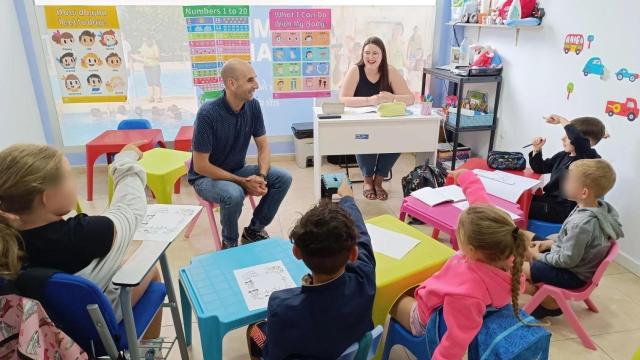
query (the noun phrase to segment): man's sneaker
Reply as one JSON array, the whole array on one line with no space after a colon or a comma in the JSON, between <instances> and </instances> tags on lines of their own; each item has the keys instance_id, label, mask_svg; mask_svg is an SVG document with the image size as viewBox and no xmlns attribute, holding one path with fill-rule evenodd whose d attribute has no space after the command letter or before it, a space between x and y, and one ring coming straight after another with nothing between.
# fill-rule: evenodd
<instances>
[{"instance_id":1,"label":"man's sneaker","mask_svg":"<svg viewBox=\"0 0 640 360\"><path fill-rule=\"evenodd\" d=\"M221 250L225 250L231 248L237 247L238 246L237 242L233 244L229 243L228 242L223 240L222 243Z\"/></svg>"},{"instance_id":2,"label":"man's sneaker","mask_svg":"<svg viewBox=\"0 0 640 360\"><path fill-rule=\"evenodd\" d=\"M267 239L270 238L268 234L264 229L260 231L256 231L247 227L245 227L241 238L242 244L248 244Z\"/></svg>"}]
</instances>

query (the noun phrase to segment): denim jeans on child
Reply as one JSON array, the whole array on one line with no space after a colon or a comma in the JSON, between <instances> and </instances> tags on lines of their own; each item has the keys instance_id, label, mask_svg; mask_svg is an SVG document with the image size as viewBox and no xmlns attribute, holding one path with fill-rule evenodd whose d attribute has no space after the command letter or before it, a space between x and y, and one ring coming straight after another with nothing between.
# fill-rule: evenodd
<instances>
[{"instance_id":1,"label":"denim jeans on child","mask_svg":"<svg viewBox=\"0 0 640 360\"><path fill-rule=\"evenodd\" d=\"M373 177L374 175L384 177L388 176L389 172L399 157L401 153L387 153L383 154L364 154L356 155L357 162L364 177Z\"/></svg>"},{"instance_id":2,"label":"denim jeans on child","mask_svg":"<svg viewBox=\"0 0 640 360\"><path fill-rule=\"evenodd\" d=\"M233 182L202 177L194 182L193 186L197 194L204 200L219 204L220 208L220 222L222 226L222 239L229 245L237 244L239 235L238 228L238 220L241 214L246 194L241 186ZM266 182L268 191L261 199L253 213L253 217L249 225L251 229L258 231L262 230L271 223L276 214L278 209L290 186L292 179L290 174L284 170L272 167L268 171ZM257 165L247 165L233 174L242 177L248 177L257 173L258 169Z\"/></svg>"}]
</instances>

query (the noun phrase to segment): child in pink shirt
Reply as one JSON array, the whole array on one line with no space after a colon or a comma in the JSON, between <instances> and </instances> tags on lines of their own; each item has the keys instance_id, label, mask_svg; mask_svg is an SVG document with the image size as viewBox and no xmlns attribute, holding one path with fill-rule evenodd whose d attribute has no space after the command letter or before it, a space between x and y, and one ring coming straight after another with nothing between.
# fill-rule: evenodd
<instances>
[{"instance_id":1,"label":"child in pink shirt","mask_svg":"<svg viewBox=\"0 0 640 360\"><path fill-rule=\"evenodd\" d=\"M518 309L518 296L524 289L525 283L522 272L522 266L530 235L520 230L506 213L491 205L481 182L472 171L454 173L471 206L461 214L458 225L457 236L461 251L448 260L441 270L423 283L415 292L414 297L404 296L396 303L391 314L396 320L416 336L422 336L432 313L442 307L447 330L436 349L432 359L461 359L482 325L486 308L490 306L499 308L511 303L516 313Z\"/></svg>"}]
</instances>

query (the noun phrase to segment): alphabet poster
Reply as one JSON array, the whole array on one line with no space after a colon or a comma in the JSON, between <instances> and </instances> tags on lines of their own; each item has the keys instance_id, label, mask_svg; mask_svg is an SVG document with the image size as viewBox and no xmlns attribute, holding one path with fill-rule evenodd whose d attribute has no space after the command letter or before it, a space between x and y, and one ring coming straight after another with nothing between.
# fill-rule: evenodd
<instances>
[{"instance_id":1,"label":"alphabet poster","mask_svg":"<svg viewBox=\"0 0 640 360\"><path fill-rule=\"evenodd\" d=\"M183 6L183 15L186 19L192 66L193 85L197 88L199 103L219 97L224 87L220 72L225 62L231 59L237 59L251 61L250 43L249 6Z\"/></svg>"},{"instance_id":2,"label":"alphabet poster","mask_svg":"<svg viewBox=\"0 0 640 360\"><path fill-rule=\"evenodd\" d=\"M272 36L273 74L273 99L319 97L331 97L330 55L331 9L271 9L269 13L269 22Z\"/></svg>"},{"instance_id":3,"label":"alphabet poster","mask_svg":"<svg viewBox=\"0 0 640 360\"><path fill-rule=\"evenodd\" d=\"M120 102L125 102L127 98L127 79L120 31L117 13L115 6L45 6L45 16L47 27L50 33L48 39L55 61L56 72L61 89L63 103Z\"/></svg>"}]
</instances>

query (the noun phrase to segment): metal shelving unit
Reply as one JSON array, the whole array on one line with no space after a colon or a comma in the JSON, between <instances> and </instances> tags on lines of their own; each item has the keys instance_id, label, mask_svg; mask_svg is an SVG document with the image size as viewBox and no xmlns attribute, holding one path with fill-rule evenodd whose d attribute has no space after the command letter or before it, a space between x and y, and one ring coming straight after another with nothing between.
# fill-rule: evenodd
<instances>
[{"instance_id":1,"label":"metal shelving unit","mask_svg":"<svg viewBox=\"0 0 640 360\"><path fill-rule=\"evenodd\" d=\"M499 103L502 79L501 75L491 76L463 76L457 75L447 70L432 68L423 68L421 95L424 96L426 87L426 76L430 75L439 79L446 80L456 85L454 92L458 97L457 109L461 109L464 93L464 88L466 84L483 83L495 83L496 85L492 124L489 126L465 127L460 127L461 111L457 111L456 118L456 126L449 124L445 118L445 129L453 133L452 146L453 144L451 170L455 170L459 134L464 132L485 131L490 131L489 152L493 149L495 133L497 126L497 115Z\"/></svg>"}]
</instances>

